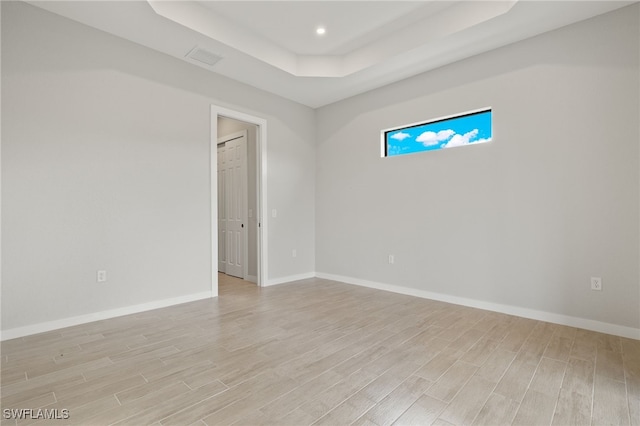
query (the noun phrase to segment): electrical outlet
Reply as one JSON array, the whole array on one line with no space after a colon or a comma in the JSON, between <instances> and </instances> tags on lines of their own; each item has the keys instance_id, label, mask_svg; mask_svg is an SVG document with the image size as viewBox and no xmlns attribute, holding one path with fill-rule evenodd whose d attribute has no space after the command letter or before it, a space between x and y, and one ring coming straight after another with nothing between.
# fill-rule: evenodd
<instances>
[{"instance_id":1,"label":"electrical outlet","mask_svg":"<svg viewBox=\"0 0 640 426\"><path fill-rule=\"evenodd\" d=\"M395 258L394 260L394 255L390 254L388 260L389 264L394 264Z\"/></svg>"},{"instance_id":2,"label":"electrical outlet","mask_svg":"<svg viewBox=\"0 0 640 426\"><path fill-rule=\"evenodd\" d=\"M272 217L275 218L277 217L277 209L272 209Z\"/></svg>"},{"instance_id":3,"label":"electrical outlet","mask_svg":"<svg viewBox=\"0 0 640 426\"><path fill-rule=\"evenodd\" d=\"M292 257L295 258L297 257L297 251L298 250L294 249L292 251Z\"/></svg>"},{"instance_id":4,"label":"electrical outlet","mask_svg":"<svg viewBox=\"0 0 640 426\"><path fill-rule=\"evenodd\" d=\"M107 281L107 274L106 270L98 270L97 273L97 282L99 283L103 283Z\"/></svg>"},{"instance_id":5,"label":"electrical outlet","mask_svg":"<svg viewBox=\"0 0 640 426\"><path fill-rule=\"evenodd\" d=\"M598 277L591 277L591 289L595 291L602 291L602 278Z\"/></svg>"}]
</instances>

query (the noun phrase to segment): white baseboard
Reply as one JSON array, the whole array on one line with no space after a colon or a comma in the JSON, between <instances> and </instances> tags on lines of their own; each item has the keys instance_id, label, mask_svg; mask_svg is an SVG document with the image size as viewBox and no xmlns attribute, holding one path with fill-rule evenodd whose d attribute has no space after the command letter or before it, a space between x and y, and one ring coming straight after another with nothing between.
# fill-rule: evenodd
<instances>
[{"instance_id":1,"label":"white baseboard","mask_svg":"<svg viewBox=\"0 0 640 426\"><path fill-rule=\"evenodd\" d=\"M427 291L332 274L312 272L308 273L288 276L268 280L265 286L276 285L316 277L381 290L481 309L579 328L635 339L640 339L640 328L635 328L575 317L501 304L465 298ZM203 292L190 295L156 301L79 316L0 331L0 341L12 339L59 329L105 319L137 313L213 297L211 292Z\"/></svg>"},{"instance_id":2,"label":"white baseboard","mask_svg":"<svg viewBox=\"0 0 640 426\"><path fill-rule=\"evenodd\" d=\"M267 280L263 287L269 286L287 283L294 281L302 280L316 277L316 272L310 272L308 273L300 274L271 279Z\"/></svg>"},{"instance_id":3,"label":"white baseboard","mask_svg":"<svg viewBox=\"0 0 640 426\"><path fill-rule=\"evenodd\" d=\"M151 310L213 297L212 292L208 291L189 295L155 301L131 306L104 311L52 321L35 324L6 330L0 332L0 341L12 339L45 332L87 323Z\"/></svg>"},{"instance_id":4,"label":"white baseboard","mask_svg":"<svg viewBox=\"0 0 640 426\"><path fill-rule=\"evenodd\" d=\"M376 289L455 304L507 314L531 319L595 331L640 340L640 328L636 328L581 318L535 310L514 306L495 303L460 297L400 286L375 282L356 278L324 273L316 273L316 277Z\"/></svg>"}]
</instances>

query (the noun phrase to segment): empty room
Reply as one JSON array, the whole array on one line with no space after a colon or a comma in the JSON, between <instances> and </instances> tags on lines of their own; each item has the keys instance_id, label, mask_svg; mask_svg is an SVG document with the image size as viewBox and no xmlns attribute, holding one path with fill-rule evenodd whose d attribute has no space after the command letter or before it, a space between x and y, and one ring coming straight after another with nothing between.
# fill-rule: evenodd
<instances>
[{"instance_id":1,"label":"empty room","mask_svg":"<svg viewBox=\"0 0 640 426\"><path fill-rule=\"evenodd\" d=\"M2 425L609 425L640 425L640 3L636 1L278 1L135 0L129 1L1 1L1 210L0 421Z\"/></svg>"}]
</instances>

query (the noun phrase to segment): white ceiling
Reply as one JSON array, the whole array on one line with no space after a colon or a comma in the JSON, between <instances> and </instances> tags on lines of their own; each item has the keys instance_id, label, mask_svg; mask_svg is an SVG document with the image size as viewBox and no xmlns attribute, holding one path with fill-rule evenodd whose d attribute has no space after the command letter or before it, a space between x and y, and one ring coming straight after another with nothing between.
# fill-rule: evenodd
<instances>
[{"instance_id":1,"label":"white ceiling","mask_svg":"<svg viewBox=\"0 0 640 426\"><path fill-rule=\"evenodd\" d=\"M29 1L31 4L189 62L217 73L315 108L508 44L628 5L636 1L534 1L530 0L398 1L312 1L300 0L278 1L189 1L142 0L134 1ZM209 66L186 57L196 46L223 58L214 65ZM328 33L319 37L314 31L319 26L324 26Z\"/></svg>"},{"instance_id":2,"label":"white ceiling","mask_svg":"<svg viewBox=\"0 0 640 426\"><path fill-rule=\"evenodd\" d=\"M227 19L243 31L250 32L297 55L343 55L355 49L399 30L417 20L422 9L435 9L434 12L446 6L446 2L377 1L373 2L353 1L348 2L324 1L280 1L204 2L200 3L214 13ZM319 37L314 31L320 25L330 30L325 36Z\"/></svg>"}]
</instances>

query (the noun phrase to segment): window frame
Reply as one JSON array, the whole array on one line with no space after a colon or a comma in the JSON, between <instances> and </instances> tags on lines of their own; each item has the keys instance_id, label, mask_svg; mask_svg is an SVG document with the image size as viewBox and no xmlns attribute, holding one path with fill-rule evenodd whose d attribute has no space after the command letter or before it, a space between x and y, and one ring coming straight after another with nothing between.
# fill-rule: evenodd
<instances>
[{"instance_id":1,"label":"window frame","mask_svg":"<svg viewBox=\"0 0 640 426\"><path fill-rule=\"evenodd\" d=\"M439 151L448 148L442 147L434 149L428 149L400 154L393 154L389 155L388 150L388 135L391 133L423 126L440 123L445 121L477 115L489 112L491 115L491 134L490 139L481 143L491 142L493 139L493 108L489 106L461 113L453 114L445 116L395 127L381 130L381 158L398 157L402 157L402 156L422 153L430 151ZM467 145L475 144L472 142Z\"/></svg>"}]
</instances>

